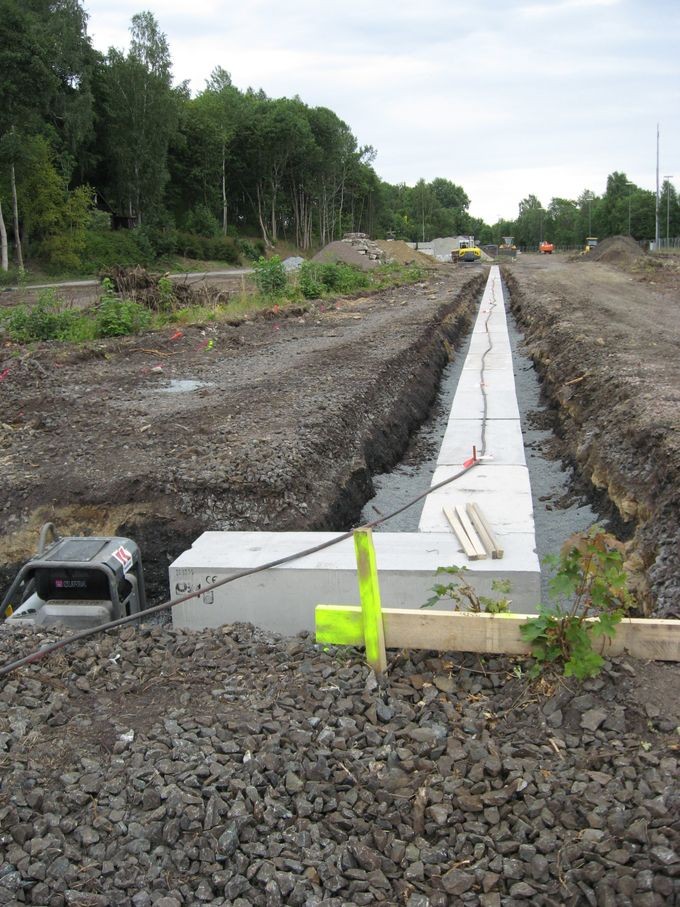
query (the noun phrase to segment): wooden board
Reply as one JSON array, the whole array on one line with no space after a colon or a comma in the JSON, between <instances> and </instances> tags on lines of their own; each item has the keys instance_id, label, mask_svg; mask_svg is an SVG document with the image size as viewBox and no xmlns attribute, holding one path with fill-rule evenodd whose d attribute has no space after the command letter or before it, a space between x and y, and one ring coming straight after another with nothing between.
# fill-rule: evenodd
<instances>
[{"instance_id":1,"label":"wooden board","mask_svg":"<svg viewBox=\"0 0 680 907\"><path fill-rule=\"evenodd\" d=\"M455 510L458 517L462 525L478 555L477 559L486 559L487 552L482 541L479 537L463 505L456 505Z\"/></svg>"},{"instance_id":2,"label":"wooden board","mask_svg":"<svg viewBox=\"0 0 680 907\"><path fill-rule=\"evenodd\" d=\"M519 626L534 615L518 614L497 615L483 613L383 608L382 612L385 644L389 648L419 649L521 655L530 655L530 648L520 637ZM601 651L605 655L629 655L636 658L680 662L680 620L626 618L618 625L615 638L611 643L605 641ZM362 611L359 606L335 605L316 605L317 642L363 646Z\"/></svg>"},{"instance_id":3,"label":"wooden board","mask_svg":"<svg viewBox=\"0 0 680 907\"><path fill-rule=\"evenodd\" d=\"M480 542L478 547L473 544L463 526L455 509L448 506L444 506L443 511L466 555L471 560L485 559L486 555Z\"/></svg>"},{"instance_id":4,"label":"wooden board","mask_svg":"<svg viewBox=\"0 0 680 907\"><path fill-rule=\"evenodd\" d=\"M466 506L466 511L488 553L495 559L499 559L503 557L504 551L495 538L488 523L479 506L475 503L468 503Z\"/></svg>"}]
</instances>

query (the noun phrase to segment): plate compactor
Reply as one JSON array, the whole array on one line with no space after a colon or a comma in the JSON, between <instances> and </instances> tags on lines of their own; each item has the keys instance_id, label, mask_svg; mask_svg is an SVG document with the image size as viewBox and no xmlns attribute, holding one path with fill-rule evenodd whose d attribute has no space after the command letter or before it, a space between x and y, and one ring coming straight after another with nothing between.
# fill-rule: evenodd
<instances>
[{"instance_id":1,"label":"plate compactor","mask_svg":"<svg viewBox=\"0 0 680 907\"><path fill-rule=\"evenodd\" d=\"M57 537L53 525L49 523L42 528L38 553L22 567L0 606L0 620L5 619L8 626L28 625L42 627L60 623L75 629L83 629L116 620L144 610L146 605L141 558L138 546L131 539L119 537ZM46 547L46 538L50 531L56 540Z\"/></svg>"}]
</instances>

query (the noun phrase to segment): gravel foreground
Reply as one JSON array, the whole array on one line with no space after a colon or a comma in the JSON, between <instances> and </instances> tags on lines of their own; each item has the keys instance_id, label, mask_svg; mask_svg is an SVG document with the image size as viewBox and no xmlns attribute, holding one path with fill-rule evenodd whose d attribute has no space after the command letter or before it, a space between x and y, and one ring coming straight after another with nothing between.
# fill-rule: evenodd
<instances>
[{"instance_id":1,"label":"gravel foreground","mask_svg":"<svg viewBox=\"0 0 680 907\"><path fill-rule=\"evenodd\" d=\"M177 907L191 904L332 907L380 904L414 907L548 905L651 907L680 903L678 736L680 692L674 666L623 659L608 662L602 677L581 684L547 676L531 685L524 660L392 651L387 677L379 682L356 650L316 646L308 636L282 639L242 624L196 633L155 625L125 628L74 645L5 678L0 694L0 904L94 907ZM0 635L0 664L29 652L54 635L18 630Z\"/></svg>"}]
</instances>

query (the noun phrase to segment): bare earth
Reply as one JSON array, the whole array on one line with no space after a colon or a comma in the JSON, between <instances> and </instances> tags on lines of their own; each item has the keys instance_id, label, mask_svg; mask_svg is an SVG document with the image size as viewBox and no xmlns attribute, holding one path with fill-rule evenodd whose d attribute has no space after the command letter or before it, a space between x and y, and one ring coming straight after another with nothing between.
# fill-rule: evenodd
<instances>
[{"instance_id":1,"label":"bare earth","mask_svg":"<svg viewBox=\"0 0 680 907\"><path fill-rule=\"evenodd\" d=\"M680 676L676 665L617 659L586 684L547 676L530 685L522 660L417 652L391 653L388 675L379 684L357 651L317 647L310 638L282 640L240 624L196 634L145 623L76 644L3 678L0 690L0 903L84 907L179 907L201 903L239 907L386 905L414 907L557 907L663 907L680 899L678 744ZM74 348L52 344L17 350L6 344L0 355L0 580L5 588L18 565L34 552L41 523L51 519L62 534L124 534L140 542L153 601L166 596L167 564L205 528L338 529L353 525L371 488L371 473L397 461L432 401L440 372L470 324L488 269L445 266L417 286L288 313L274 310L246 323L214 324ZM647 611L677 616L680 599L680 279L674 267L655 268L625 253L614 263L526 255L503 267L512 305L555 411L558 454L571 461L617 515ZM58 634L0 630L0 666Z\"/></svg>"}]
</instances>

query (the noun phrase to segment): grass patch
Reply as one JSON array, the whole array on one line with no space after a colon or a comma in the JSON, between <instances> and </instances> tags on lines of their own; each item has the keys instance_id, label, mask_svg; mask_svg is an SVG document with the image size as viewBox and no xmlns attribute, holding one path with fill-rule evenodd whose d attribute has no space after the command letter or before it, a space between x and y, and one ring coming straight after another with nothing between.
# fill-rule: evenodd
<instances>
[{"instance_id":1,"label":"grass patch","mask_svg":"<svg viewBox=\"0 0 680 907\"><path fill-rule=\"evenodd\" d=\"M263 311L285 312L286 306L295 305L305 307L310 299L330 299L361 290L375 291L420 280L424 276L420 268L389 264L367 272L342 263L332 264L305 263L298 272L284 272L277 259L260 264L259 289L245 289L225 301L222 293L212 305L186 297L180 292L182 284L175 285L165 277L158 278L155 285L137 297L132 293L116 293L112 280L104 279L99 303L87 309L77 309L59 297L56 289L43 289L34 305L23 304L0 311L0 337L17 344L53 341L77 343L103 338L124 336L162 328L169 325L188 325L229 320L241 320Z\"/></svg>"}]
</instances>

